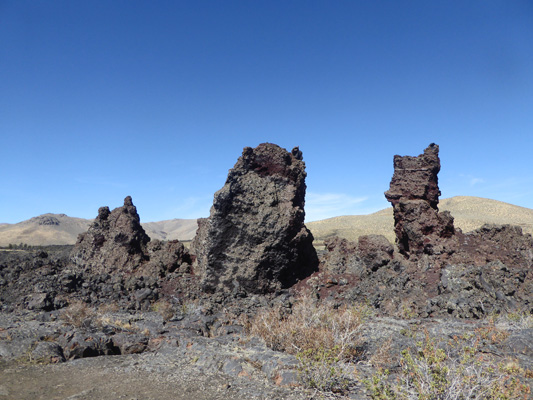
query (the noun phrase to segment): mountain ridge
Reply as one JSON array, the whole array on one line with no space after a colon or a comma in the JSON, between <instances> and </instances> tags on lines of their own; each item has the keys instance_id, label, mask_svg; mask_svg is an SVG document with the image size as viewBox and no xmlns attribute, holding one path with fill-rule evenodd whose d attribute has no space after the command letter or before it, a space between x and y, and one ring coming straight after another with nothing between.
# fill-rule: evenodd
<instances>
[{"instance_id":1,"label":"mountain ridge","mask_svg":"<svg viewBox=\"0 0 533 400\"><path fill-rule=\"evenodd\" d=\"M445 211L450 211L455 219L455 226L466 232L474 230L485 224L508 224L520 226L525 233L533 234L533 209L514 205L496 200L469 196L457 196L440 200L439 209ZM0 246L23 243L31 245L74 244L79 233L85 232L93 220L66 216L68 215L46 213L15 224L0 223ZM392 206L371 214L363 215L346 215L305 223L315 237L315 243L320 244L323 240L333 236L339 236L351 240L356 240L359 236L367 234L382 234L392 243L394 243L393 221ZM172 219L153 222L143 222L142 226L151 239L189 241L194 237L197 227L197 219Z\"/></svg>"}]
</instances>

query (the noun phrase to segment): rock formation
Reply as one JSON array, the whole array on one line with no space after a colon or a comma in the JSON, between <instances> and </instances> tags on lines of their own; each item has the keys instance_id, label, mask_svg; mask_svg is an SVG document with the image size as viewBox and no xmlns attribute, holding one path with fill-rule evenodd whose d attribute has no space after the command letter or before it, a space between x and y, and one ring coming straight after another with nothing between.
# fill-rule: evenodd
<instances>
[{"instance_id":1,"label":"rock formation","mask_svg":"<svg viewBox=\"0 0 533 400\"><path fill-rule=\"evenodd\" d=\"M377 271L380 268L389 264L393 258L394 248L384 236L380 235L364 235L359 237L357 242L337 237L330 238L324 242L327 251L323 256L321 260L321 269L336 274L342 274L346 273L353 274L358 276Z\"/></svg>"},{"instance_id":2,"label":"rock formation","mask_svg":"<svg viewBox=\"0 0 533 400\"><path fill-rule=\"evenodd\" d=\"M422 254L438 254L442 252L443 239L450 238L454 233L453 218L449 212L438 212L438 203L440 194L437 175L440 170L440 160L438 156L439 146L432 143L419 157L404 156L394 155L394 174L390 184L390 188L385 194L388 201L392 203L394 215L396 242L401 253L406 256L416 257Z\"/></svg>"},{"instance_id":3,"label":"rock formation","mask_svg":"<svg viewBox=\"0 0 533 400\"><path fill-rule=\"evenodd\" d=\"M92 273L112 273L116 271L120 273L134 273L138 275L160 275L167 271L172 272L182 263L191 263L190 257L183 244L178 241L162 242L158 241L150 242L150 238L145 232L141 225L139 216L130 196L126 196L123 206L110 211L108 207L101 207L95 220L86 233L80 234L71 254L71 261L77 266Z\"/></svg>"},{"instance_id":4,"label":"rock formation","mask_svg":"<svg viewBox=\"0 0 533 400\"><path fill-rule=\"evenodd\" d=\"M130 196L126 196L123 206L110 211L108 207L101 207L95 220L86 233L80 234L71 255L72 260L76 265L81 265L94 271L109 272L116 270L132 272L145 260L146 247L150 239L140 224L140 218Z\"/></svg>"},{"instance_id":5,"label":"rock formation","mask_svg":"<svg viewBox=\"0 0 533 400\"><path fill-rule=\"evenodd\" d=\"M197 255L197 267L201 277L204 290L210 292L220 289L237 293L264 293L291 286L299 279L305 278L317 269L318 261L311 232L304 226L305 168L301 151L296 147L290 153L274 144L264 143L255 148L246 147L234 167L229 173L224 187L215 194L209 218L199 220L197 233L192 245L192 251Z\"/></svg>"},{"instance_id":6,"label":"rock formation","mask_svg":"<svg viewBox=\"0 0 533 400\"><path fill-rule=\"evenodd\" d=\"M400 254L396 253L383 237L372 235L360 237L358 243L336 238L332 238L325 242L327 253L321 258L320 273L314 275L308 286L317 291L320 297L333 297L338 301L366 301L386 315L421 316L451 315L464 318L480 318L488 314L510 310L533 312L533 238L519 227L507 225L486 225L475 231L467 233L454 229L452 215L438 212L439 192L437 175L440 169L437 145L431 144L422 155L415 157L394 157L394 175L385 196L393 205L396 239ZM338 288L329 286L331 282L339 282Z\"/></svg>"}]
</instances>

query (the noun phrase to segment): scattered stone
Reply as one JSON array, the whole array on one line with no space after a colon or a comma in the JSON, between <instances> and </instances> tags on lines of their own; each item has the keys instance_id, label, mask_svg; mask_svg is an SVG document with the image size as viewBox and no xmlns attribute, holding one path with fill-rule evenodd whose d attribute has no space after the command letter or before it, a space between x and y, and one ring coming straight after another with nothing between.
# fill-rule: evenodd
<instances>
[{"instance_id":1,"label":"scattered stone","mask_svg":"<svg viewBox=\"0 0 533 400\"><path fill-rule=\"evenodd\" d=\"M95 357L103 355L113 355L120 354L120 350L115 346L111 338L100 332L71 331L58 338L58 343L62 346L64 355L67 360L91 357Z\"/></svg>"},{"instance_id":2,"label":"scattered stone","mask_svg":"<svg viewBox=\"0 0 533 400\"><path fill-rule=\"evenodd\" d=\"M125 333L119 333L112 336L113 345L117 347L122 355L127 354L136 354L144 352L146 350L149 340L147 336L139 334Z\"/></svg>"},{"instance_id":3,"label":"scattered stone","mask_svg":"<svg viewBox=\"0 0 533 400\"><path fill-rule=\"evenodd\" d=\"M35 293L30 296L27 307L30 310L41 310L48 311L53 309L53 301L49 293Z\"/></svg>"}]
</instances>

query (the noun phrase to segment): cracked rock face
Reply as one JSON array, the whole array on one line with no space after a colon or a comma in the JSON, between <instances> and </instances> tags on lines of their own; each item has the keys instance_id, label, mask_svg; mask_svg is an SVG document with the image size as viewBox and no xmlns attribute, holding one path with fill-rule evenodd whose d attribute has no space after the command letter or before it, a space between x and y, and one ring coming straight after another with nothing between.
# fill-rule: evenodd
<instances>
[{"instance_id":1,"label":"cracked rock face","mask_svg":"<svg viewBox=\"0 0 533 400\"><path fill-rule=\"evenodd\" d=\"M390 184L390 188L385 194L386 198L393 206L396 242L401 253L406 256L415 258L423 254L437 254L441 252L442 241L453 236L455 232L453 218L449 212L438 212L438 206L440 191L438 185L438 179L437 175L440 170L439 146L431 143L424 151L424 153L416 157L394 155L394 174Z\"/></svg>"},{"instance_id":2,"label":"cracked rock face","mask_svg":"<svg viewBox=\"0 0 533 400\"><path fill-rule=\"evenodd\" d=\"M126 196L123 206L110 211L108 207L101 207L95 220L86 233L80 234L70 256L71 261L77 266L92 273L112 273L116 271L123 273L133 273L146 276L152 275L159 276L165 271L172 271L182 263L190 263L190 257L183 244L176 240L162 243L158 241L150 242L150 238L146 233L140 223L140 218L130 196Z\"/></svg>"},{"instance_id":3,"label":"cracked rock face","mask_svg":"<svg viewBox=\"0 0 533 400\"><path fill-rule=\"evenodd\" d=\"M127 195L122 206L110 211L108 207L101 207L95 220L86 233L80 234L71 255L71 260L79 266L87 267L96 272L110 272L114 270L127 271L131 272L143 262L146 246L150 239L140 224L140 219L131 197Z\"/></svg>"},{"instance_id":4,"label":"cracked rock face","mask_svg":"<svg viewBox=\"0 0 533 400\"><path fill-rule=\"evenodd\" d=\"M306 173L301 151L297 148L289 152L274 144L264 143L255 148L246 147L234 167L230 170L224 187L215 194L209 218L200 220L198 230L191 249L197 255L197 269L200 273L204 290L211 292L219 290L241 293L266 293L290 286L298 280L308 276L317 269L318 261L316 252L312 245L313 236L304 224L304 201L306 188L305 181Z\"/></svg>"},{"instance_id":5,"label":"cracked rock face","mask_svg":"<svg viewBox=\"0 0 533 400\"><path fill-rule=\"evenodd\" d=\"M349 301L368 302L385 314L430 316L449 315L464 318L481 318L486 315L512 310L532 312L533 306L533 238L519 227L507 225L485 225L476 231L464 233L459 229L454 229L452 216L448 213L438 211L439 190L437 177L440 167L437 145L432 144L418 157L394 157L394 175L385 196L393 205L396 241L401 254L396 253L385 238L374 235L360 237L358 243L334 237L325 242L327 253L322 257L321 272L310 285L322 297L335 295L334 289L328 289L328 283L334 280L346 283L338 289L337 298L343 297Z\"/></svg>"}]
</instances>

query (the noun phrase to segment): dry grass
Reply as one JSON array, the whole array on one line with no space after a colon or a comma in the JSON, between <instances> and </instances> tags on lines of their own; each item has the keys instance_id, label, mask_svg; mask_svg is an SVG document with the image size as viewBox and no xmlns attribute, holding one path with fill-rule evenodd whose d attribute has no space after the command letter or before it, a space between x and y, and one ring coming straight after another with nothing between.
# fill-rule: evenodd
<instances>
[{"instance_id":1,"label":"dry grass","mask_svg":"<svg viewBox=\"0 0 533 400\"><path fill-rule=\"evenodd\" d=\"M129 332L136 331L139 329L135 326L128 320L123 320L118 318L114 318L110 316L98 316L97 320L95 321L97 325L101 327L106 326L110 326L119 331L125 331Z\"/></svg>"},{"instance_id":2,"label":"dry grass","mask_svg":"<svg viewBox=\"0 0 533 400\"><path fill-rule=\"evenodd\" d=\"M115 303L105 303L107 304L103 304L98 307L98 314L114 313L119 311L120 309L119 305Z\"/></svg>"},{"instance_id":3,"label":"dry grass","mask_svg":"<svg viewBox=\"0 0 533 400\"><path fill-rule=\"evenodd\" d=\"M383 369L387 369L397 362L399 357L393 354L393 341L392 337L390 337L382 343L370 357L368 361L374 368Z\"/></svg>"},{"instance_id":4,"label":"dry grass","mask_svg":"<svg viewBox=\"0 0 533 400\"><path fill-rule=\"evenodd\" d=\"M77 327L85 326L91 324L92 320L96 314L94 310L90 308L87 304L81 301L73 301L69 306L62 310L60 317L64 322L70 325Z\"/></svg>"},{"instance_id":5,"label":"dry grass","mask_svg":"<svg viewBox=\"0 0 533 400\"><path fill-rule=\"evenodd\" d=\"M323 351L334 352L330 355L339 360L351 360L357 356L360 343L360 332L363 323L369 312L366 306L343 307L336 309L330 305L318 302L307 295L303 295L294 305L290 312L282 308L272 308L257 315L248 325L249 333L263 338L268 346L274 350L286 352L292 354L299 354L307 351L318 352Z\"/></svg>"},{"instance_id":6,"label":"dry grass","mask_svg":"<svg viewBox=\"0 0 533 400\"><path fill-rule=\"evenodd\" d=\"M249 333L263 338L270 348L296 355L299 362L298 372L301 383L306 387L314 389L322 393L342 393L347 390L352 379L351 373L347 372L345 363L356 360L361 354L359 348L362 343L360 333L365 320L369 314L367 306L357 306L336 308L329 304L319 302L308 295L303 295L293 306L290 310L279 307L269 309L262 312L246 324Z\"/></svg>"}]
</instances>

